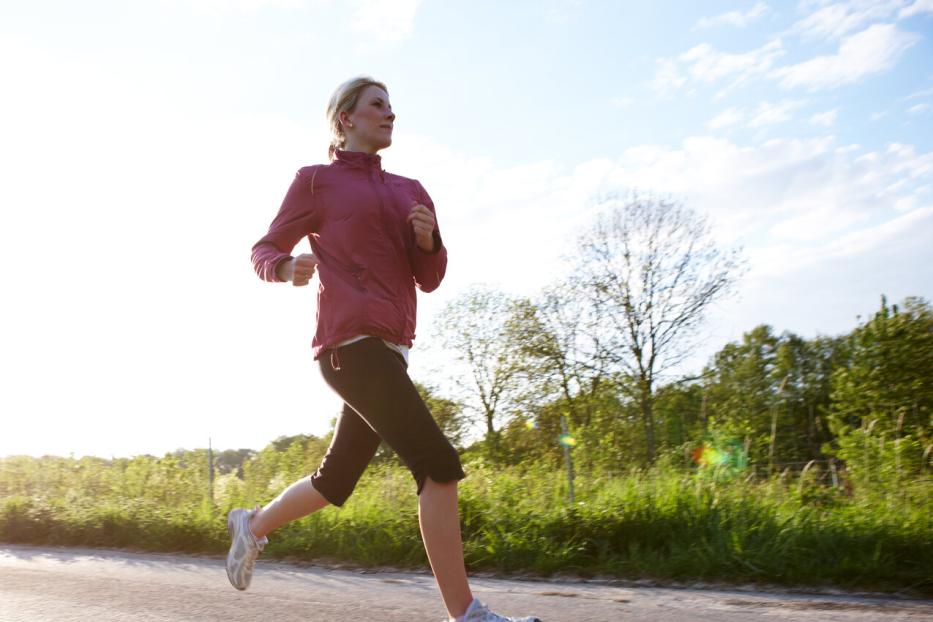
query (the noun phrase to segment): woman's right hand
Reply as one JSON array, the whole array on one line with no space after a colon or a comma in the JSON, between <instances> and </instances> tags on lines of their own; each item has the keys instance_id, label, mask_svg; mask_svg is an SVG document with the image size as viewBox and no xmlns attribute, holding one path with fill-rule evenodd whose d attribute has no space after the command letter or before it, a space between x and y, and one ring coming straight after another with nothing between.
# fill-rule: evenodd
<instances>
[{"instance_id":1,"label":"woman's right hand","mask_svg":"<svg viewBox=\"0 0 933 622\"><path fill-rule=\"evenodd\" d=\"M316 257L312 254L302 254L288 261L284 261L280 263L277 269L277 276L282 281L291 281L294 286L304 286L308 285L315 272L318 261Z\"/></svg>"}]
</instances>

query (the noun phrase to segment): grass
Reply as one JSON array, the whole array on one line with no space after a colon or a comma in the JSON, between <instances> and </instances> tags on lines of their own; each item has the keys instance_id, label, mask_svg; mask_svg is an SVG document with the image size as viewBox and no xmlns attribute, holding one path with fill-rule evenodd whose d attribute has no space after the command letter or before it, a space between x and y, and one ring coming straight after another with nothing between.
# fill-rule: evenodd
<instances>
[{"instance_id":1,"label":"grass","mask_svg":"<svg viewBox=\"0 0 933 622\"><path fill-rule=\"evenodd\" d=\"M467 465L468 478L461 485L461 521L468 568L548 576L554 573L668 581L727 581L933 593L933 485L928 478L905 483L892 492L866 491L850 495L843 490L775 479L762 482L708 478L694 472L661 469L618 475L583 474L575 481L576 503L568 503L565 475L543 467L498 470L477 461ZM95 494L83 494L80 485L50 490L0 490L0 540L20 543L120 547L154 551L224 553L228 545L224 517L228 508L266 501L278 490L271 489L243 499L244 487L230 476L217 485L216 507L195 496L184 503L181 494L166 504L163 491L156 499L115 492L126 487L96 485ZM412 476L401 467L373 466L343 509L330 508L275 531L264 556L275 558L339 561L365 565L424 568L428 566L418 530L417 505Z\"/></svg>"}]
</instances>

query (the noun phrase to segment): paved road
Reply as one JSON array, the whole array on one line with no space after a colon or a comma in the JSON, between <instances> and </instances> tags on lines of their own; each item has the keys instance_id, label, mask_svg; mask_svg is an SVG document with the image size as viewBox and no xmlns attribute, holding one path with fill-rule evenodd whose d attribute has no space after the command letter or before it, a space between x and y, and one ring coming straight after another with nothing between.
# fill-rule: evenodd
<instances>
[{"instance_id":1,"label":"paved road","mask_svg":"<svg viewBox=\"0 0 933 622\"><path fill-rule=\"evenodd\" d=\"M0 545L0 622L209 622L213 621L328 622L438 622L446 618L432 578L429 574L338 570L260 561L250 591L239 593L227 583L222 558L140 554L107 550L46 548ZM535 613L546 622L680 622L774 620L883 622L933 620L933 601L721 590L621 587L590 582L509 580L478 578L471 580L475 594L505 614Z\"/></svg>"}]
</instances>

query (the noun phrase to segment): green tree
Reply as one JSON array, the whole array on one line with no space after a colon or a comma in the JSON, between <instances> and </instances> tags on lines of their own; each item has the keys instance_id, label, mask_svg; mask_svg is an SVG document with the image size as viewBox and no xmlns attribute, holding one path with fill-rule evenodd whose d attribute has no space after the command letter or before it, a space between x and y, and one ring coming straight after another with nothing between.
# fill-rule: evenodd
<instances>
[{"instance_id":1,"label":"green tree","mask_svg":"<svg viewBox=\"0 0 933 622\"><path fill-rule=\"evenodd\" d=\"M507 342L511 344L521 390L522 415L511 421L504 434L503 443L510 464L541 460L558 463L564 459L558 440L562 433L562 419L566 419L568 428L575 442L578 465L584 468L603 466L614 470L638 457L642 459L645 451L636 444L641 440L640 428L632 425L631 410L622 402L629 392L620 388L627 378L610 372L611 364L600 348L602 318L600 306L590 304L583 290L571 281L553 283L533 299L514 300L507 323Z\"/></svg>"},{"instance_id":2,"label":"green tree","mask_svg":"<svg viewBox=\"0 0 933 622\"><path fill-rule=\"evenodd\" d=\"M909 297L900 305L889 306L883 297L879 311L849 335L850 363L836 371L832 378L832 421L839 434L861 425L864 420L877 419L876 431L894 432L897 428L923 439L929 439L933 404L933 311L928 303L921 298Z\"/></svg>"},{"instance_id":3,"label":"green tree","mask_svg":"<svg viewBox=\"0 0 933 622\"><path fill-rule=\"evenodd\" d=\"M438 425L442 431L455 447L461 447L464 441L468 425L464 411L463 405L456 401L442 396L436 386L414 382L415 386Z\"/></svg>"},{"instance_id":4,"label":"green tree","mask_svg":"<svg viewBox=\"0 0 933 622\"><path fill-rule=\"evenodd\" d=\"M743 335L741 343L729 343L714 355L712 363L704 372L707 398L707 412L712 427L741 439L746 443L753 459L764 459L768 453L773 409L778 408L779 391L782 380L776 373L777 352L780 341L769 325L760 325Z\"/></svg>"},{"instance_id":5,"label":"green tree","mask_svg":"<svg viewBox=\"0 0 933 622\"><path fill-rule=\"evenodd\" d=\"M255 456L256 451L251 449L242 448L240 449L231 449L215 452L215 466L219 474L236 473L239 478L243 477L242 467L244 462Z\"/></svg>"},{"instance_id":6,"label":"green tree","mask_svg":"<svg viewBox=\"0 0 933 622\"><path fill-rule=\"evenodd\" d=\"M835 442L837 455L848 462L851 469L862 470L867 482L872 470L893 468L899 475L905 464L919 467L921 454L932 443L933 413L933 311L928 303L921 298L909 297L900 305L889 306L882 296L881 308L868 320L853 331L848 338L849 362L835 371L831 380L832 415L831 424L838 437Z\"/></svg>"},{"instance_id":7,"label":"green tree","mask_svg":"<svg viewBox=\"0 0 933 622\"><path fill-rule=\"evenodd\" d=\"M688 444L695 445L701 441L706 429L704 395L704 387L696 382L673 382L658 388L655 398L655 413L658 423L660 447L681 448Z\"/></svg>"},{"instance_id":8,"label":"green tree","mask_svg":"<svg viewBox=\"0 0 933 622\"><path fill-rule=\"evenodd\" d=\"M714 427L747 443L751 457L756 462L773 464L802 462L821 457L820 446L832 438L827 419L830 380L833 370L845 356L844 339L823 337L807 340L787 331L777 336L769 325L760 325L743 335L741 342L728 344L715 354L711 363L704 371L704 382L706 393L706 411Z\"/></svg>"},{"instance_id":9,"label":"green tree","mask_svg":"<svg viewBox=\"0 0 933 622\"><path fill-rule=\"evenodd\" d=\"M828 421L831 379L834 369L845 362L848 350L844 338L820 336L810 340L785 332L781 337L775 354L774 369L774 378L780 378L784 388L779 397L780 403L775 413L780 413L778 435L775 441L775 451L780 461L797 462L823 458L821 446L833 437Z\"/></svg>"}]
</instances>

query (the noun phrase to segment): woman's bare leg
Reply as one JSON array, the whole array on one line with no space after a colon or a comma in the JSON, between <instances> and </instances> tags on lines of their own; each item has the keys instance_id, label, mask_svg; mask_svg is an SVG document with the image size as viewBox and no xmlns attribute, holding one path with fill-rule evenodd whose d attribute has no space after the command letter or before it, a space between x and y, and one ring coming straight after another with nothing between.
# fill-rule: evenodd
<instances>
[{"instance_id":1,"label":"woman's bare leg","mask_svg":"<svg viewBox=\"0 0 933 622\"><path fill-rule=\"evenodd\" d=\"M272 501L253 516L250 522L250 529L256 538L260 539L272 531L289 522L306 516L330 504L312 485L310 477L305 477L295 482L287 488Z\"/></svg>"},{"instance_id":2,"label":"woman's bare leg","mask_svg":"<svg viewBox=\"0 0 933 622\"><path fill-rule=\"evenodd\" d=\"M428 477L419 497L419 522L426 551L444 603L450 617L455 618L464 614L473 599L467 578L464 559L457 498L457 481L438 483Z\"/></svg>"}]
</instances>

